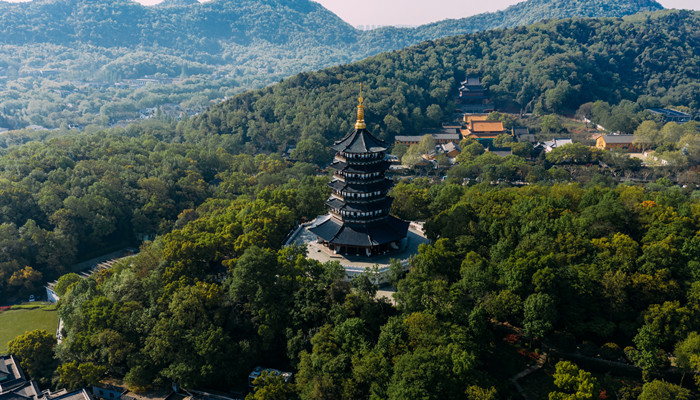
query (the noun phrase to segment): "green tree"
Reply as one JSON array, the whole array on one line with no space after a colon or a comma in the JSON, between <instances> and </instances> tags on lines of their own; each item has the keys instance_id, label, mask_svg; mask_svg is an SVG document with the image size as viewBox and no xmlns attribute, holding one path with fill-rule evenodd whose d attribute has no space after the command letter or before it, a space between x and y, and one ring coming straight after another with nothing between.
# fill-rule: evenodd
<instances>
[{"instance_id":1,"label":"green tree","mask_svg":"<svg viewBox=\"0 0 700 400\"><path fill-rule=\"evenodd\" d=\"M53 289L56 294L60 297L64 295L71 287L74 283L78 282L81 278L78 274L74 273L69 273L60 277L57 282Z\"/></svg>"},{"instance_id":2,"label":"green tree","mask_svg":"<svg viewBox=\"0 0 700 400\"><path fill-rule=\"evenodd\" d=\"M265 370L260 376L253 381L253 385L255 386L255 391L246 396L246 400L294 400L299 398L296 390L295 385L286 382L283 376L275 374L270 374Z\"/></svg>"},{"instance_id":3,"label":"green tree","mask_svg":"<svg viewBox=\"0 0 700 400\"><path fill-rule=\"evenodd\" d=\"M296 147L292 151L290 155L292 159L324 166L329 163L331 159L331 155L327 147L320 141L312 139L303 139L297 143Z\"/></svg>"},{"instance_id":4,"label":"green tree","mask_svg":"<svg viewBox=\"0 0 700 400\"><path fill-rule=\"evenodd\" d=\"M18 357L20 364L30 378L38 381L43 386L47 385L50 381L53 371L55 370L56 362L53 351L56 341L55 337L51 334L44 330L33 330L17 337L9 342L7 346L10 353Z\"/></svg>"},{"instance_id":5,"label":"green tree","mask_svg":"<svg viewBox=\"0 0 700 400\"><path fill-rule=\"evenodd\" d=\"M527 335L531 337L542 337L551 330L556 319L556 308L554 302L550 296L544 293L536 293L529 296L524 303L524 329Z\"/></svg>"},{"instance_id":6,"label":"green tree","mask_svg":"<svg viewBox=\"0 0 700 400\"><path fill-rule=\"evenodd\" d=\"M643 388L638 400L688 400L692 398L692 394L689 390L673 384L663 381L656 380L644 384Z\"/></svg>"},{"instance_id":7,"label":"green tree","mask_svg":"<svg viewBox=\"0 0 700 400\"><path fill-rule=\"evenodd\" d=\"M579 163L587 163L593 161L596 153L591 148L580 143L573 143L555 148L546 155L546 160L554 164Z\"/></svg>"},{"instance_id":8,"label":"green tree","mask_svg":"<svg viewBox=\"0 0 700 400\"><path fill-rule=\"evenodd\" d=\"M79 363L76 361L72 361L63 364L58 367L57 372L59 376L60 385L70 390L74 390L81 387L95 385L101 380L107 369L103 366L99 366L89 362L83 363Z\"/></svg>"},{"instance_id":9,"label":"green tree","mask_svg":"<svg viewBox=\"0 0 700 400\"><path fill-rule=\"evenodd\" d=\"M556 364L556 370L553 375L554 379L554 384L563 392L553 392L549 393L549 400L585 400L598 398L599 390L597 381L590 373L580 369L574 364L568 361L561 361Z\"/></svg>"},{"instance_id":10,"label":"green tree","mask_svg":"<svg viewBox=\"0 0 700 400\"><path fill-rule=\"evenodd\" d=\"M665 357L663 352L660 348L659 339L654 333L652 329L649 325L644 325L639 329L638 333L634 338L636 349L629 353L630 357L635 364L642 368L646 380L653 373L659 370L665 361Z\"/></svg>"},{"instance_id":11,"label":"green tree","mask_svg":"<svg viewBox=\"0 0 700 400\"><path fill-rule=\"evenodd\" d=\"M559 119L556 115L550 115L546 115L541 118L540 123L540 130L544 133L558 133L563 131L564 129Z\"/></svg>"},{"instance_id":12,"label":"green tree","mask_svg":"<svg viewBox=\"0 0 700 400\"><path fill-rule=\"evenodd\" d=\"M690 372L694 372L700 369L700 335L696 332L691 332L685 339L677 344L675 348L674 354L676 357L676 366L682 369L684 373L683 376L684 378L686 373ZM700 376L694 374L695 381L698 387L700 387ZM683 378L681 379L680 385L683 385Z\"/></svg>"}]
</instances>

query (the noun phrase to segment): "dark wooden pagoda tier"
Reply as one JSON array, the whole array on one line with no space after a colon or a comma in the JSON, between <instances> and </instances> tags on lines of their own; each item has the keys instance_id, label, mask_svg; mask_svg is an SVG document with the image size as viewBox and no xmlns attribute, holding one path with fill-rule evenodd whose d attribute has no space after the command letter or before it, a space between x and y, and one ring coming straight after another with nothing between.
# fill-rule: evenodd
<instances>
[{"instance_id":1,"label":"dark wooden pagoda tier","mask_svg":"<svg viewBox=\"0 0 700 400\"><path fill-rule=\"evenodd\" d=\"M328 215L318 217L308 229L330 248L337 252L362 254L368 256L399 248L402 240L406 237L409 223L390 215L392 200L386 196L393 183L384 176L390 165L385 159L385 153L388 147L384 141L376 138L367 131L364 121L364 111L361 97L358 109L358 119L355 129L332 146L337 153L334 161L331 165L336 171L332 180L329 184L333 193L326 203L331 211Z\"/></svg>"}]
</instances>

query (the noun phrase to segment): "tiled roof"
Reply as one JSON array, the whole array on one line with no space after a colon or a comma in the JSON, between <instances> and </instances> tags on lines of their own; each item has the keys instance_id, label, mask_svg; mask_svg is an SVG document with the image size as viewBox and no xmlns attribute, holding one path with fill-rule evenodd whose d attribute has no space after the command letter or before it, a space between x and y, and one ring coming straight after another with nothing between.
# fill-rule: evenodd
<instances>
[{"instance_id":1,"label":"tiled roof","mask_svg":"<svg viewBox=\"0 0 700 400\"><path fill-rule=\"evenodd\" d=\"M607 143L620 144L634 143L634 135L603 135L601 138Z\"/></svg>"},{"instance_id":2,"label":"tiled roof","mask_svg":"<svg viewBox=\"0 0 700 400\"><path fill-rule=\"evenodd\" d=\"M340 152L360 154L361 153L373 153L387 150L388 146L385 142L375 137L365 129L357 129L347 135L338 141L336 141L332 147L336 151Z\"/></svg>"},{"instance_id":3,"label":"tiled roof","mask_svg":"<svg viewBox=\"0 0 700 400\"><path fill-rule=\"evenodd\" d=\"M406 237L409 225L409 221L404 221L392 216L378 222L370 224L345 224L329 215L325 215L320 217L307 229L327 242L339 245L366 247L376 246L400 240Z\"/></svg>"},{"instance_id":4,"label":"tiled roof","mask_svg":"<svg viewBox=\"0 0 700 400\"><path fill-rule=\"evenodd\" d=\"M473 132L495 132L504 131L503 123L499 121L492 122L482 121L473 121L470 126L470 130Z\"/></svg>"}]
</instances>

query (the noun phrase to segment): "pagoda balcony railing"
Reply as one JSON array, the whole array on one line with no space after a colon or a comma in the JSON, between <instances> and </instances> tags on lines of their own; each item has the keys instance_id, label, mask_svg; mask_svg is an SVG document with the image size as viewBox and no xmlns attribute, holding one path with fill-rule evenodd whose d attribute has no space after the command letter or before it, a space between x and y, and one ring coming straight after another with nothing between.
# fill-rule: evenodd
<instances>
[{"instance_id":1,"label":"pagoda balcony railing","mask_svg":"<svg viewBox=\"0 0 700 400\"><path fill-rule=\"evenodd\" d=\"M339 161L345 162L349 164L373 164L378 163L384 160L385 156L383 154L380 156L369 158L352 158L346 157L338 153L335 155L335 159Z\"/></svg>"},{"instance_id":2,"label":"pagoda balcony railing","mask_svg":"<svg viewBox=\"0 0 700 400\"><path fill-rule=\"evenodd\" d=\"M349 204L366 204L375 203L384 200L386 197L386 195L378 195L374 197L364 198L359 198L345 197L335 193L331 193L331 199L335 198Z\"/></svg>"},{"instance_id":3,"label":"pagoda balcony railing","mask_svg":"<svg viewBox=\"0 0 700 400\"><path fill-rule=\"evenodd\" d=\"M381 215L374 217L353 217L343 216L331 210L331 214L336 218L344 222L349 223L358 223L363 224L381 221L387 218L388 214Z\"/></svg>"},{"instance_id":4,"label":"pagoda balcony railing","mask_svg":"<svg viewBox=\"0 0 700 400\"><path fill-rule=\"evenodd\" d=\"M377 183L382 181L387 178L383 175L376 177L372 177L372 180L368 179L366 180L362 178L357 177L349 178L338 173L334 173L334 177L344 182L350 182L354 184L370 184Z\"/></svg>"}]
</instances>

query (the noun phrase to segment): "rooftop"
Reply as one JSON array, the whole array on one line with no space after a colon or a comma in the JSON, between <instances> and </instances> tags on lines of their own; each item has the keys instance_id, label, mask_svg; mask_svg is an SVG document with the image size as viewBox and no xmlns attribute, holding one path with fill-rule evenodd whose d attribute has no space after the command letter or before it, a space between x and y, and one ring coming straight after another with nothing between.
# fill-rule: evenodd
<instances>
[{"instance_id":1,"label":"rooftop","mask_svg":"<svg viewBox=\"0 0 700 400\"><path fill-rule=\"evenodd\" d=\"M634 141L634 135L604 135L600 137L607 143L623 144L624 143L633 143Z\"/></svg>"},{"instance_id":2,"label":"rooftop","mask_svg":"<svg viewBox=\"0 0 700 400\"><path fill-rule=\"evenodd\" d=\"M419 245L429 243L429 241L418 229L420 228L412 222L408 231L405 248L383 255L377 255L370 258L360 256L335 254L324 245L317 243L317 237L305 228L311 224L306 224L299 229L289 240L288 244L302 244L307 246L307 256L322 263L336 261L340 263L345 269L350 278L363 272L367 269L377 265L379 268L380 273L387 273L389 265L391 259L398 259L407 264L409 258L417 254Z\"/></svg>"},{"instance_id":3,"label":"rooftop","mask_svg":"<svg viewBox=\"0 0 700 400\"><path fill-rule=\"evenodd\" d=\"M472 121L469 128L473 132L493 132L504 131L504 127L502 122L498 121Z\"/></svg>"},{"instance_id":4,"label":"rooftop","mask_svg":"<svg viewBox=\"0 0 700 400\"><path fill-rule=\"evenodd\" d=\"M651 109L647 109L651 112L656 114L660 114L664 116L673 117L690 117L690 115L686 113L677 110L671 109L665 109L653 108Z\"/></svg>"},{"instance_id":5,"label":"rooftop","mask_svg":"<svg viewBox=\"0 0 700 400\"><path fill-rule=\"evenodd\" d=\"M352 153L374 153L387 150L388 146L387 143L373 136L370 132L365 129L356 129L338 141L337 140L331 148L339 152Z\"/></svg>"}]
</instances>

